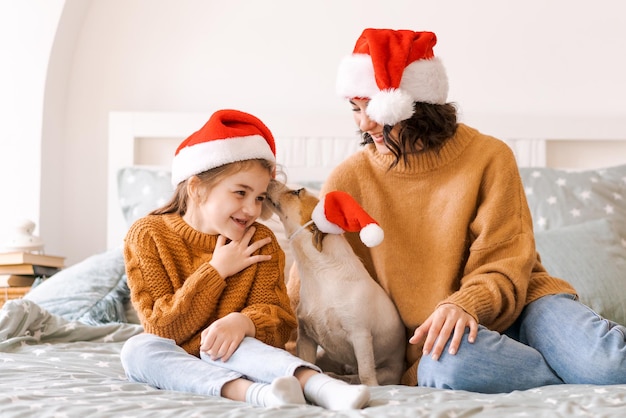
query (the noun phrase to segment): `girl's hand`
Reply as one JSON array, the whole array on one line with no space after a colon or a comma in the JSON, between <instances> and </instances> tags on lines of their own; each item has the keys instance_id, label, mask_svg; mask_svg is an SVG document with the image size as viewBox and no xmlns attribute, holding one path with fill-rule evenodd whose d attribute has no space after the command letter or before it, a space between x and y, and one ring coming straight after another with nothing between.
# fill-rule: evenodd
<instances>
[{"instance_id":1,"label":"girl's hand","mask_svg":"<svg viewBox=\"0 0 626 418\"><path fill-rule=\"evenodd\" d=\"M200 351L206 352L212 360L216 360L221 359L224 363L229 359L239 346L245 336L254 337L256 329L253 322L246 316L238 312L233 312L214 322L201 333L201 340Z\"/></svg>"},{"instance_id":2,"label":"girl's hand","mask_svg":"<svg viewBox=\"0 0 626 418\"><path fill-rule=\"evenodd\" d=\"M265 245L271 242L271 238L267 237L250 245L249 244L256 229L255 227L250 227L245 233L240 241L232 241L226 245L226 237L219 235L212 259L209 263L222 277L227 278L258 262L267 261L271 259L271 255L251 255Z\"/></svg>"},{"instance_id":3,"label":"girl's hand","mask_svg":"<svg viewBox=\"0 0 626 418\"><path fill-rule=\"evenodd\" d=\"M457 353L466 328L470 328L468 340L471 344L475 341L478 329L478 325L474 318L462 309L454 304L443 304L436 309L427 319L426 321L415 330L413 337L410 338L409 343L414 344L418 344L425 338L423 349L423 354L427 355L432 353L433 360L438 360L448 340L452 337L448 352L452 355Z\"/></svg>"}]
</instances>

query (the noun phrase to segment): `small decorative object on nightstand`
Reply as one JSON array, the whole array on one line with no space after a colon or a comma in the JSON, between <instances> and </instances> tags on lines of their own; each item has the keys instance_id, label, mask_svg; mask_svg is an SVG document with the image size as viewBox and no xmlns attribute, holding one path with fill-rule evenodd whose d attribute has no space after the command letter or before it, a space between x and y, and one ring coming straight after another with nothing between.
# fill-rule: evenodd
<instances>
[{"instance_id":1,"label":"small decorative object on nightstand","mask_svg":"<svg viewBox=\"0 0 626 418\"><path fill-rule=\"evenodd\" d=\"M3 243L3 247L7 250L12 250L34 252L43 251L44 244L41 238L33 234L36 224L32 221L24 219L18 222L14 229L13 235L5 242Z\"/></svg>"},{"instance_id":2,"label":"small decorative object on nightstand","mask_svg":"<svg viewBox=\"0 0 626 418\"><path fill-rule=\"evenodd\" d=\"M23 297L29 290L41 280L46 278L61 270L64 265L64 257L43 254L44 243L41 238L33 234L36 224L29 220L22 220L17 223L12 234L7 241L2 242L0 254L0 308L9 300Z\"/></svg>"}]
</instances>

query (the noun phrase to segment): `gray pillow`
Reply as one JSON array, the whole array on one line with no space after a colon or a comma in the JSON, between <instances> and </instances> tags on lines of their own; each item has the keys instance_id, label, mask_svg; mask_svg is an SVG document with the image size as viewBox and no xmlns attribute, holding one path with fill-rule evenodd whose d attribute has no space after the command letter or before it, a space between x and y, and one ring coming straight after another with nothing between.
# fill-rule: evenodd
<instances>
[{"instance_id":1,"label":"gray pillow","mask_svg":"<svg viewBox=\"0 0 626 418\"><path fill-rule=\"evenodd\" d=\"M121 247L90 257L59 272L44 281L25 295L25 299L31 300L49 312L60 316L68 320L74 320L93 325L115 322L127 322L126 310L130 295L129 289L126 282L125 266Z\"/></svg>"},{"instance_id":2,"label":"gray pillow","mask_svg":"<svg viewBox=\"0 0 626 418\"><path fill-rule=\"evenodd\" d=\"M520 168L520 172L533 219L535 231L548 230L564 226L582 223L590 220L603 218L612 219L616 222L626 223L626 164L597 170L575 171L569 171L547 168Z\"/></svg>"},{"instance_id":3,"label":"gray pillow","mask_svg":"<svg viewBox=\"0 0 626 418\"><path fill-rule=\"evenodd\" d=\"M172 196L174 189L171 183L171 174L169 170L160 168L133 166L123 168L118 171L118 197L120 204L127 226L133 225L134 221L146 215L151 211L164 205L169 201Z\"/></svg>"},{"instance_id":4,"label":"gray pillow","mask_svg":"<svg viewBox=\"0 0 626 418\"><path fill-rule=\"evenodd\" d=\"M576 288L582 302L604 317L622 325L626 325L626 224L612 222L607 219L597 219L578 224L535 233L536 246L544 266L550 274L568 281Z\"/></svg>"}]
</instances>

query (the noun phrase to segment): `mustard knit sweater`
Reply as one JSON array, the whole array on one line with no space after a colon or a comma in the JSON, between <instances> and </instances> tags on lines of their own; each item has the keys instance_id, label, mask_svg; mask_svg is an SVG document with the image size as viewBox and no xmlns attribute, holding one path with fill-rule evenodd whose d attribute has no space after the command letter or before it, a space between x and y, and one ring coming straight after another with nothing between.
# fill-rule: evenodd
<instances>
[{"instance_id":1,"label":"mustard knit sweater","mask_svg":"<svg viewBox=\"0 0 626 418\"><path fill-rule=\"evenodd\" d=\"M440 150L410 155L410 166L403 163L389 170L393 156L379 154L373 145L369 145L346 160L331 173L322 190L322 194L332 190L342 190L350 193L383 228L385 237L381 245L370 249L364 246L355 233L346 235L367 268L392 298L407 329L407 339L441 303L455 303L487 328L502 332L516 320L525 305L544 295L576 292L567 282L550 276L543 267L535 248L532 222L518 168L512 150L501 141L460 123L455 135ZM407 344L408 369L402 383L415 385L422 347Z\"/></svg>"},{"instance_id":2,"label":"mustard knit sweater","mask_svg":"<svg viewBox=\"0 0 626 418\"><path fill-rule=\"evenodd\" d=\"M296 324L295 317L290 307L284 280L284 254L271 230L257 222L253 242L271 236L273 241L263 247L254 254L271 254L271 260L255 264L226 279L220 276L209 263L216 245L217 235L207 235L194 230L178 214L150 215L135 222L131 227L125 239L124 255L132 302L146 332L172 339L190 354L199 356L201 332L213 322L233 312L240 312L249 317L256 327L256 338L272 346L283 348Z\"/></svg>"}]
</instances>

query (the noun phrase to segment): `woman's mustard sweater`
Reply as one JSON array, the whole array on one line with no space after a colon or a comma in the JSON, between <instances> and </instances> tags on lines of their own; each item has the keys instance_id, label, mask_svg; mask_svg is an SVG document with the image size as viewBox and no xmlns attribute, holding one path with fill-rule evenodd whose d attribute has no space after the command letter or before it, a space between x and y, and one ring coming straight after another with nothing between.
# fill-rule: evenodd
<instances>
[{"instance_id":1,"label":"woman's mustard sweater","mask_svg":"<svg viewBox=\"0 0 626 418\"><path fill-rule=\"evenodd\" d=\"M383 228L385 236L381 246L366 248L354 233L345 234L368 269L393 300L407 329L407 339L440 304L451 303L461 307L481 324L493 330L503 332L516 320L525 305L544 295L576 292L567 282L550 276L541 264L535 246L532 221L518 167L511 149L501 141L460 124L455 135L439 150L409 155L408 165L402 162L389 170L393 155L380 155L372 144L346 160L331 173L322 190L322 194L336 189L350 193ZM416 384L417 366L423 347L407 344L407 359L409 368L402 383Z\"/></svg>"}]
</instances>

